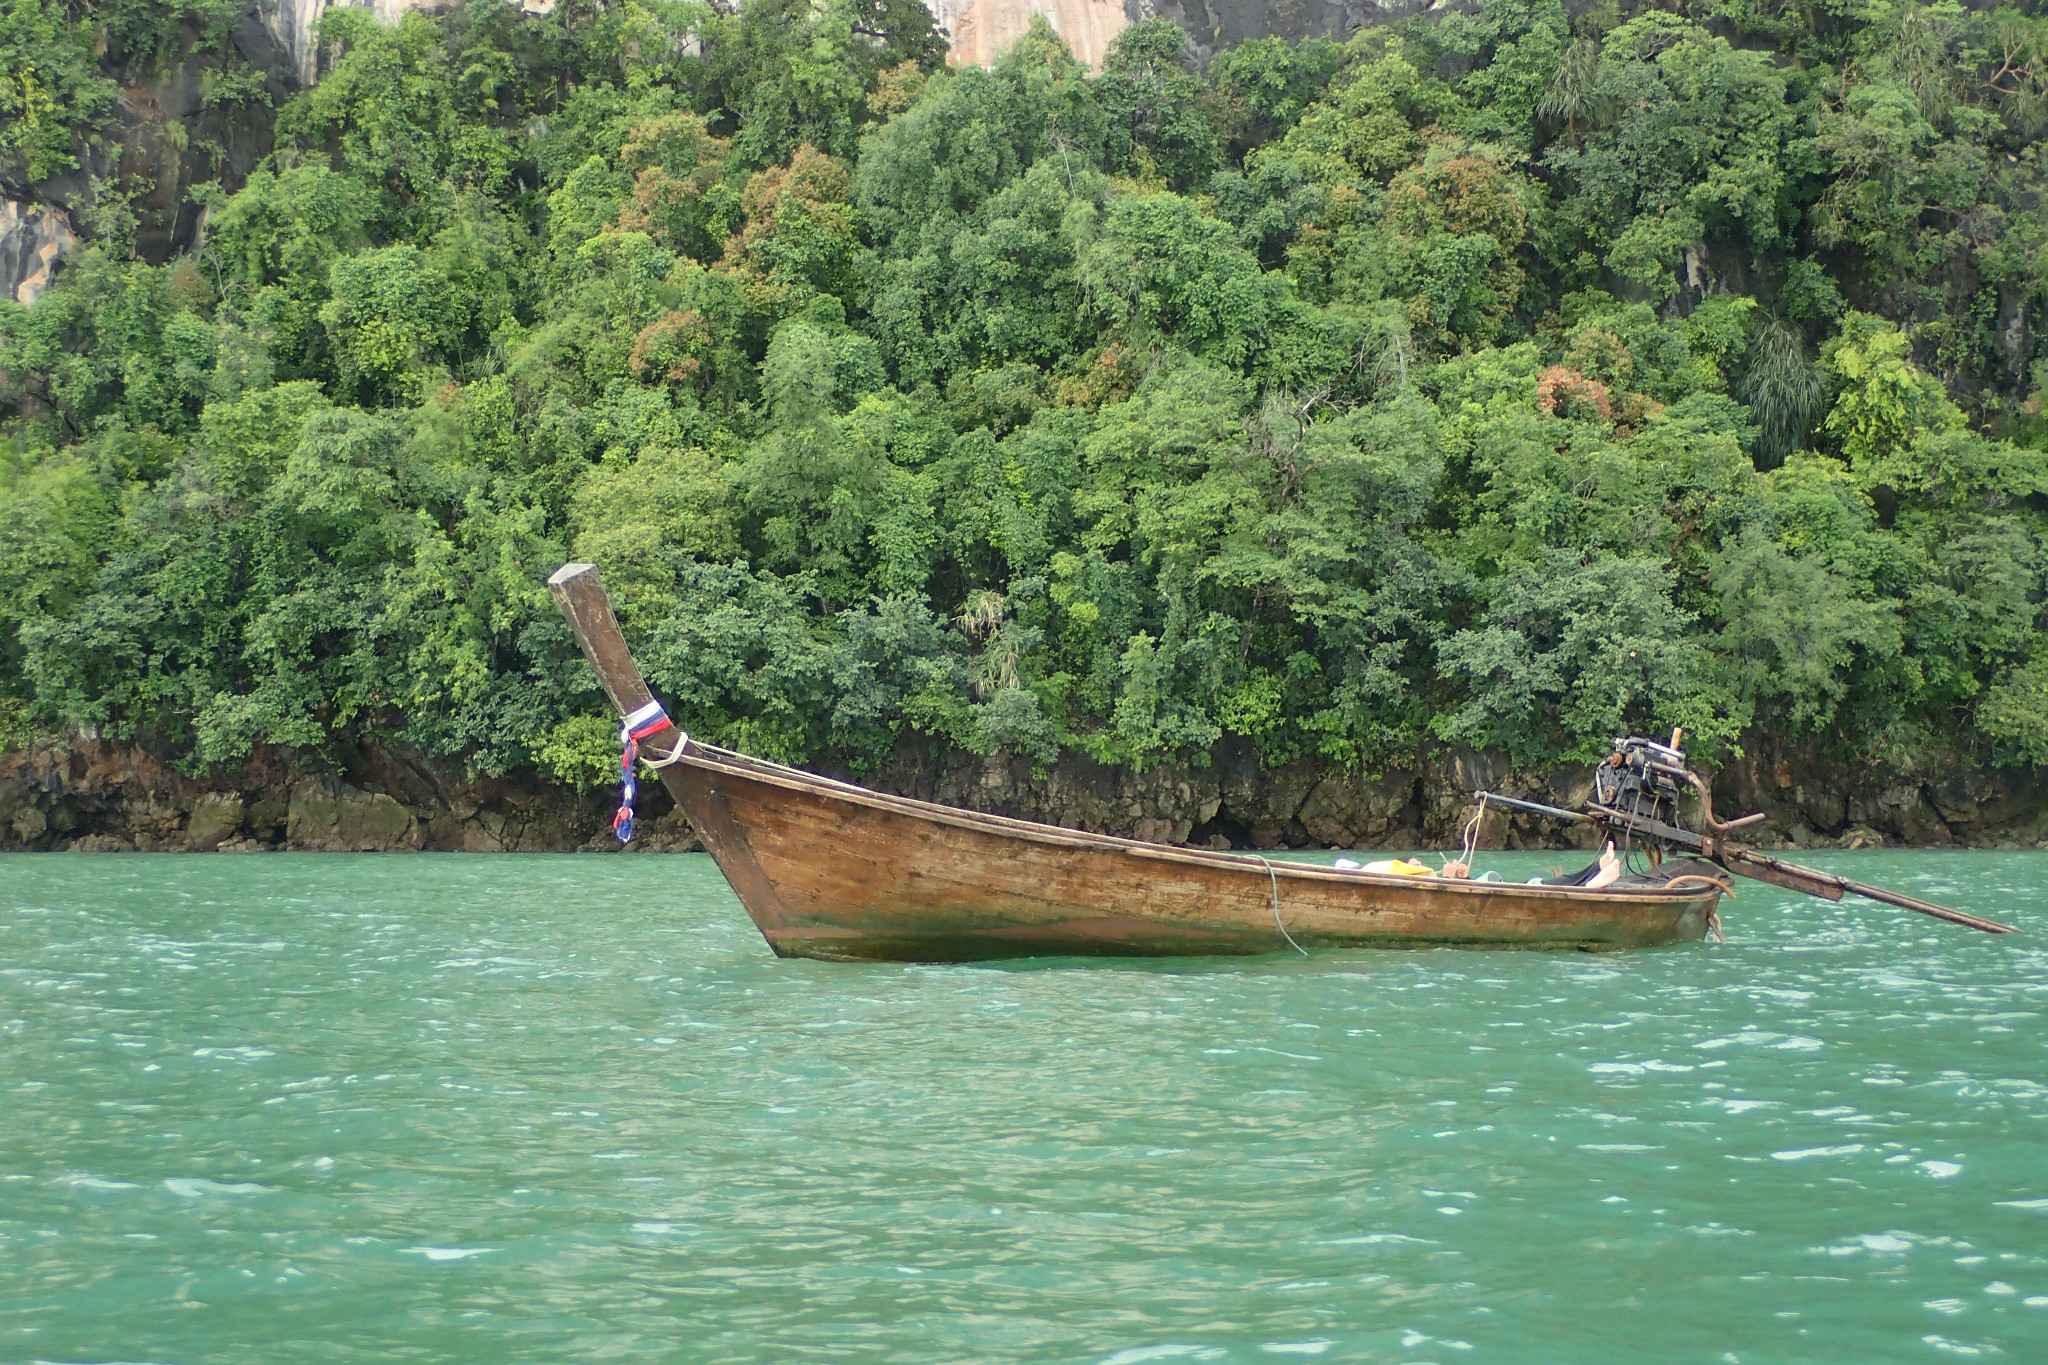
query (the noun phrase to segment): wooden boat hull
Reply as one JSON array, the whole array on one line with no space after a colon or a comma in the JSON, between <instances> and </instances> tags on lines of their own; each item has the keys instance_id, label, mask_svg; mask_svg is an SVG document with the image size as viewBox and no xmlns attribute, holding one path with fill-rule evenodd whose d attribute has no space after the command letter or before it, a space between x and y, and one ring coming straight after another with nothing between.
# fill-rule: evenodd
<instances>
[{"instance_id":1,"label":"wooden boat hull","mask_svg":"<svg viewBox=\"0 0 2048 1365\"><path fill-rule=\"evenodd\" d=\"M1291 948L1440 944L1496 947L1614 949L1702 939L1720 894L1717 888L1598 890L1386 876L1097 836L888 796L691 742L663 775L769 945L780 955L858 960L965 961L1036 955L1202 955L1267 953Z\"/></svg>"},{"instance_id":2,"label":"wooden boat hull","mask_svg":"<svg viewBox=\"0 0 2048 1365\"><path fill-rule=\"evenodd\" d=\"M689 819L771 947L780 955L862 960L955 961L1038 955L1258 954L1298 947L1438 944L1615 949L1699 940L1707 931L1720 894L1718 887L1549 887L1377 875L1100 836L891 796L688 740L668 720L634 664L591 565L564 565L548 583L611 701Z\"/></svg>"}]
</instances>

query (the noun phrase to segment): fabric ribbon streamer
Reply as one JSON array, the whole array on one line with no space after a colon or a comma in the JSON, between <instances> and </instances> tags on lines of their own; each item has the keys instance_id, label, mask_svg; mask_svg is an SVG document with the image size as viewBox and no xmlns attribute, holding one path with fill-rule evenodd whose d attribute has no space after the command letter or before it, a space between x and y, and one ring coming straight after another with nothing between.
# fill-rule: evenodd
<instances>
[{"instance_id":1,"label":"fabric ribbon streamer","mask_svg":"<svg viewBox=\"0 0 2048 1365\"><path fill-rule=\"evenodd\" d=\"M627 717L621 731L621 800L612 823L612 830L621 845L630 843L634 827L634 808L637 796L637 784L634 773L635 764L638 759L640 741L671 727L672 723L658 701L651 701Z\"/></svg>"}]
</instances>

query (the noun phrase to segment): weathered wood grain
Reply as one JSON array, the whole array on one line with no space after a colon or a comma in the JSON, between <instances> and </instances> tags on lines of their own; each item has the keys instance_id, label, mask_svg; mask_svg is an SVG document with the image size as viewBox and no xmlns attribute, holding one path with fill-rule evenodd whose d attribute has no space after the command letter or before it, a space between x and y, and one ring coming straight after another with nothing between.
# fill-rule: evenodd
<instances>
[{"instance_id":1,"label":"weathered wood grain","mask_svg":"<svg viewBox=\"0 0 2048 1365\"><path fill-rule=\"evenodd\" d=\"M1703 938L1720 895L1717 887L1594 890L1377 875L1090 834L891 796L688 740L671 727L646 741L649 757L677 759L659 773L773 950L781 955L865 960L952 961L1053 954L1256 954L1304 946L1461 945L1605 949L1675 943ZM551 589L613 703L624 716L651 701L591 566L572 563L550 578Z\"/></svg>"},{"instance_id":2,"label":"weathered wood grain","mask_svg":"<svg viewBox=\"0 0 2048 1365\"><path fill-rule=\"evenodd\" d=\"M1599 890L1385 876L1123 840L992 817L874 793L695 743L677 766L689 769L687 813L716 801L733 824L777 899L757 908L737 878L734 887L772 947L783 955L892 960L969 960L1040 954L1244 954L1287 950L1287 935L1306 947L1444 944L1605 949L1699 940L1720 897L1717 888Z\"/></svg>"}]
</instances>

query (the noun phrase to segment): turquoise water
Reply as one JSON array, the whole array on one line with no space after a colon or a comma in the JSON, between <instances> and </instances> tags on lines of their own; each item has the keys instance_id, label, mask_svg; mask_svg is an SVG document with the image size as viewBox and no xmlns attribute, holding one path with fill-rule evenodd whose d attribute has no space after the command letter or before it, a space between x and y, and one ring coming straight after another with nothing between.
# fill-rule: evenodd
<instances>
[{"instance_id":1,"label":"turquoise water","mask_svg":"<svg viewBox=\"0 0 2048 1365\"><path fill-rule=\"evenodd\" d=\"M0 857L0 1361L260 1361L1703 1361L2048 1360L2048 856L2002 852L1816 855L1835 869L2015 921L2029 932L1999 940L1881 907L1809 901L1745 883L1726 913L1732 942L1617 955L1405 951L1214 961L943 967L850 966L773 959L704 857ZM1552 860L1525 856L1496 864L1528 876Z\"/></svg>"}]
</instances>

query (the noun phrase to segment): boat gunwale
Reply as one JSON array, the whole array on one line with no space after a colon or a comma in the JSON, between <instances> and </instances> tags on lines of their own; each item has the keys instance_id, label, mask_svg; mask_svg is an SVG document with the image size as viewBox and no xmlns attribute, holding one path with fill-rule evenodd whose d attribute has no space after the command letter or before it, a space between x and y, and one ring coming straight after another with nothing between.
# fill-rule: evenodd
<instances>
[{"instance_id":1,"label":"boat gunwale","mask_svg":"<svg viewBox=\"0 0 2048 1365\"><path fill-rule=\"evenodd\" d=\"M1439 877L1425 878L1272 860L1261 854L1189 848L1084 831L959 808L878 791L705 743L679 733L681 750L655 759L664 766L676 762L811 794L826 795L873 808L912 816L959 828L1020 838L1047 845L1123 853L1174 863L1256 874L1262 872L1304 881L1446 892L1463 895L1551 898L1609 904L1643 901L1655 904L1718 899L1722 892L1718 886L1679 889L1668 886L1600 887L1494 882Z\"/></svg>"}]
</instances>

